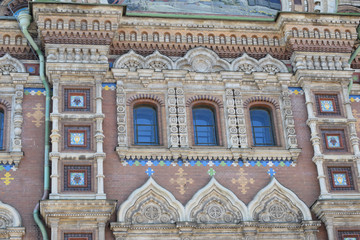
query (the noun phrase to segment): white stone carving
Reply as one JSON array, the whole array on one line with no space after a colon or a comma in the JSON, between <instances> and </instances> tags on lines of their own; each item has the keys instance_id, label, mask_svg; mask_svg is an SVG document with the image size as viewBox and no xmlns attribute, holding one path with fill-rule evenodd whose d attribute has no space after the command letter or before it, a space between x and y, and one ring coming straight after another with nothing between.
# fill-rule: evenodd
<instances>
[{"instance_id":1,"label":"white stone carving","mask_svg":"<svg viewBox=\"0 0 360 240\"><path fill-rule=\"evenodd\" d=\"M290 148L298 148L297 140L296 136L295 123L292 108L291 100L288 87L287 85L283 85L282 88L282 100L283 108L282 106L283 116L283 120L285 127L285 134L287 142L287 146ZM289 74L289 80L291 76Z\"/></svg>"},{"instance_id":2,"label":"white stone carving","mask_svg":"<svg viewBox=\"0 0 360 240\"><path fill-rule=\"evenodd\" d=\"M144 59L145 64L144 64L146 69L147 68L154 69L155 71L159 71L167 69L173 69L173 63L171 59L161 54L156 50L154 53L148 56Z\"/></svg>"},{"instance_id":3,"label":"white stone carving","mask_svg":"<svg viewBox=\"0 0 360 240\"><path fill-rule=\"evenodd\" d=\"M47 50L47 62L55 63L59 62L68 63L108 63L107 53L107 49L102 47L94 48L94 46L88 47L81 46L75 47L77 46L71 47L52 47L50 46Z\"/></svg>"},{"instance_id":4,"label":"white stone carving","mask_svg":"<svg viewBox=\"0 0 360 240\"><path fill-rule=\"evenodd\" d=\"M15 90L16 90L15 95L14 115L13 118L14 129L13 131L14 135L12 141L12 151L19 152L23 151L22 150L22 142L21 138L23 121L23 113L22 108L23 96L23 92L24 86L22 85L16 85Z\"/></svg>"},{"instance_id":5,"label":"white stone carving","mask_svg":"<svg viewBox=\"0 0 360 240\"><path fill-rule=\"evenodd\" d=\"M259 65L263 70L263 71L268 73L270 74L274 74L280 72L288 72L288 70L285 64L281 62L281 61L274 58L270 55L268 53L266 57L261 59L258 61Z\"/></svg>"},{"instance_id":6,"label":"white stone carving","mask_svg":"<svg viewBox=\"0 0 360 240\"><path fill-rule=\"evenodd\" d=\"M232 61L231 65L231 69L235 71L245 72L247 74L251 74L252 72L256 72L261 71L261 68L260 68L257 60L248 56L245 52L242 56Z\"/></svg>"},{"instance_id":7,"label":"white stone carving","mask_svg":"<svg viewBox=\"0 0 360 240\"><path fill-rule=\"evenodd\" d=\"M23 64L17 59L12 57L10 54L6 53L3 57L0 58L0 73L2 73L4 75L8 75L11 73L22 72L26 72L26 70Z\"/></svg>"},{"instance_id":8,"label":"white stone carving","mask_svg":"<svg viewBox=\"0 0 360 240\"><path fill-rule=\"evenodd\" d=\"M219 71L230 70L230 64L224 60L220 59L218 55L214 52L206 48L200 47L189 50L184 57L176 61L175 65L177 69L181 69L190 71L201 72L214 72Z\"/></svg>"},{"instance_id":9,"label":"white stone carving","mask_svg":"<svg viewBox=\"0 0 360 240\"><path fill-rule=\"evenodd\" d=\"M136 224L145 223L171 223L179 221L184 221L185 217L184 208L180 202L176 200L174 196L168 191L156 183L153 178L149 178L149 180L141 187L133 192L129 197L120 207L117 215L118 217L118 221L121 222Z\"/></svg>"},{"instance_id":10,"label":"white stone carving","mask_svg":"<svg viewBox=\"0 0 360 240\"><path fill-rule=\"evenodd\" d=\"M118 81L117 84L116 93L117 113L117 117L118 137L118 146L121 147L126 147L127 145L127 133L126 122L127 124L126 117L126 94L125 92L121 81Z\"/></svg>"},{"instance_id":11,"label":"white stone carving","mask_svg":"<svg viewBox=\"0 0 360 240\"><path fill-rule=\"evenodd\" d=\"M22 224L20 215L16 209L11 206L7 204L5 204L0 201L0 235L1 239L15 239L19 240L22 239L22 238L25 233L25 228L21 226Z\"/></svg>"},{"instance_id":12,"label":"white stone carving","mask_svg":"<svg viewBox=\"0 0 360 240\"><path fill-rule=\"evenodd\" d=\"M339 54L339 53L335 56L330 53L328 54L330 55L322 55L325 53L313 53L310 55L304 55L304 53L294 53L292 57L291 58L292 65L294 70L295 71L299 69L316 70L336 70L340 71L345 70L351 70L349 62L348 64L349 56L350 55L344 54Z\"/></svg>"},{"instance_id":13,"label":"white stone carving","mask_svg":"<svg viewBox=\"0 0 360 240\"><path fill-rule=\"evenodd\" d=\"M256 221L265 222L290 222L299 223L305 220L305 221L312 220L311 214L309 209L304 202L297 197L295 193L281 185L274 177L269 184L264 188L257 193L253 200L249 203L248 208L252 218Z\"/></svg>"},{"instance_id":14,"label":"white stone carving","mask_svg":"<svg viewBox=\"0 0 360 240\"><path fill-rule=\"evenodd\" d=\"M131 50L127 53L119 57L114 63L114 68L123 68L128 69L131 71L136 71L136 69L155 69L155 71L159 71L167 69L171 70L186 70L192 72L198 72L203 73L225 71L236 71L245 72L246 74L250 74L254 72L266 72L270 74L274 74L280 72L288 72L287 66L280 61L268 55L264 58L259 60L259 61L247 55L246 53L242 56L232 61L231 64L223 59L220 59L218 55L213 51L203 47L198 47L188 51L184 57L180 58L174 62L169 58L156 51L152 54L146 57L140 55Z\"/></svg>"},{"instance_id":15,"label":"white stone carving","mask_svg":"<svg viewBox=\"0 0 360 240\"><path fill-rule=\"evenodd\" d=\"M2 229L10 227L20 227L22 223L21 224L21 219L20 215L16 209L11 206L0 201L0 229Z\"/></svg>"},{"instance_id":16,"label":"white stone carving","mask_svg":"<svg viewBox=\"0 0 360 240\"><path fill-rule=\"evenodd\" d=\"M189 221L194 221L198 223L239 223L239 222L249 218L247 212L247 208L245 204L234 195L231 191L227 189L217 182L215 178L212 178L210 182L206 186L199 190L187 204L185 208L186 215L189 219Z\"/></svg>"}]
</instances>

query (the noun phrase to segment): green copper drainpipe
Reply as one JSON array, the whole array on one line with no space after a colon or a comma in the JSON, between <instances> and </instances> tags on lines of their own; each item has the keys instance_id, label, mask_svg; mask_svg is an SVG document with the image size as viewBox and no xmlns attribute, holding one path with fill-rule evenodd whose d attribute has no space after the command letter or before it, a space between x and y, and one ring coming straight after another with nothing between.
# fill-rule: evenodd
<instances>
[{"instance_id":1,"label":"green copper drainpipe","mask_svg":"<svg viewBox=\"0 0 360 240\"><path fill-rule=\"evenodd\" d=\"M49 139L50 107L50 88L45 76L45 65L44 58L43 54L29 33L27 29L31 21L31 17L28 11L22 11L17 17L19 22L20 28L24 35L38 55L40 62L40 78L45 88L46 94L45 122L45 139L44 162L44 192L41 200L46 200L49 193L49 152L50 148ZM39 216L39 207L39 201L33 211L33 215L34 219L40 230L42 234L43 240L48 240L48 237L45 225L41 220Z\"/></svg>"}]
</instances>

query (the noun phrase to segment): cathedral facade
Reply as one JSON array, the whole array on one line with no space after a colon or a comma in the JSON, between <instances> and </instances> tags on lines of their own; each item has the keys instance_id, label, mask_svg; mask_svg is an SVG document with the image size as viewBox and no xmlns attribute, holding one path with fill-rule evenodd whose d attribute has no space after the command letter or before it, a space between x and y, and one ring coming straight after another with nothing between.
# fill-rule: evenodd
<instances>
[{"instance_id":1,"label":"cathedral facade","mask_svg":"<svg viewBox=\"0 0 360 240\"><path fill-rule=\"evenodd\" d=\"M182 240L216 239L221 240L289 239L320 240L360 240L360 88L359 7L356 1L306 0L218 1L48 1L4 0L0 4L0 239L105 240L151 239Z\"/></svg>"}]
</instances>

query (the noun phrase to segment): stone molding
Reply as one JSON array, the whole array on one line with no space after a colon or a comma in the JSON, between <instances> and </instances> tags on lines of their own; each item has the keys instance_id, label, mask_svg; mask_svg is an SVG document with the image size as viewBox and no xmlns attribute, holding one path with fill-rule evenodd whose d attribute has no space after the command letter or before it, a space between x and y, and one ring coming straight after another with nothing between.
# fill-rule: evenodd
<instances>
[{"instance_id":1,"label":"stone molding","mask_svg":"<svg viewBox=\"0 0 360 240\"><path fill-rule=\"evenodd\" d=\"M113 68L118 69L128 69L133 72L139 69L154 69L154 71L171 70L186 70L190 72L198 72L203 73L225 71L236 71L245 72L246 74L250 74L254 72L265 72L271 75L278 73L287 73L288 69L281 61L274 58L269 55L259 60L252 58L245 54L241 57L234 60L230 63L222 59L213 51L203 47L197 47L188 51L184 57L180 58L174 62L166 56L161 54L157 51L146 57L140 55L131 50L128 53L121 56L114 62Z\"/></svg>"}]
</instances>

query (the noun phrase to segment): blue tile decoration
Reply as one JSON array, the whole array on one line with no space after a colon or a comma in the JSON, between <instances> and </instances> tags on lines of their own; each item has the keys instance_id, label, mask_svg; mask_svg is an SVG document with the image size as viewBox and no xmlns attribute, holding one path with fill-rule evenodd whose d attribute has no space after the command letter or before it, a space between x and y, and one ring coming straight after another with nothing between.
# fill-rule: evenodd
<instances>
[{"instance_id":1,"label":"blue tile decoration","mask_svg":"<svg viewBox=\"0 0 360 240\"><path fill-rule=\"evenodd\" d=\"M329 136L330 135L326 136L326 139L328 148L340 148L341 146L340 140L340 136L338 135L331 135Z\"/></svg>"},{"instance_id":2,"label":"blue tile decoration","mask_svg":"<svg viewBox=\"0 0 360 240\"><path fill-rule=\"evenodd\" d=\"M114 83L103 83L102 86L103 89L107 91L110 90L114 91L116 88L116 84Z\"/></svg>"},{"instance_id":3,"label":"blue tile decoration","mask_svg":"<svg viewBox=\"0 0 360 240\"><path fill-rule=\"evenodd\" d=\"M153 169L149 167L145 172L149 177L153 175L155 173Z\"/></svg>"},{"instance_id":4,"label":"blue tile decoration","mask_svg":"<svg viewBox=\"0 0 360 240\"><path fill-rule=\"evenodd\" d=\"M334 184L336 186L348 186L348 184L346 178L346 173L335 173L333 174Z\"/></svg>"},{"instance_id":5,"label":"blue tile decoration","mask_svg":"<svg viewBox=\"0 0 360 240\"><path fill-rule=\"evenodd\" d=\"M70 144L75 146L79 146L80 144L80 146L85 145L85 132L79 133L81 132L70 132Z\"/></svg>"},{"instance_id":6,"label":"blue tile decoration","mask_svg":"<svg viewBox=\"0 0 360 240\"><path fill-rule=\"evenodd\" d=\"M85 184L85 172L70 172L70 185L73 186L84 186Z\"/></svg>"},{"instance_id":7,"label":"blue tile decoration","mask_svg":"<svg viewBox=\"0 0 360 240\"><path fill-rule=\"evenodd\" d=\"M272 178L276 173L276 171L272 168L270 168L267 172Z\"/></svg>"},{"instance_id":8,"label":"blue tile decoration","mask_svg":"<svg viewBox=\"0 0 360 240\"><path fill-rule=\"evenodd\" d=\"M303 92L302 88L298 87L289 87L288 90L289 88L289 93L291 94L298 95L302 95L304 94L304 90Z\"/></svg>"},{"instance_id":9,"label":"blue tile decoration","mask_svg":"<svg viewBox=\"0 0 360 240\"><path fill-rule=\"evenodd\" d=\"M344 240L359 240L355 237L345 237Z\"/></svg>"},{"instance_id":10,"label":"blue tile decoration","mask_svg":"<svg viewBox=\"0 0 360 240\"><path fill-rule=\"evenodd\" d=\"M73 107L85 107L85 100L83 95L71 95L70 98L70 106Z\"/></svg>"},{"instance_id":11,"label":"blue tile decoration","mask_svg":"<svg viewBox=\"0 0 360 240\"><path fill-rule=\"evenodd\" d=\"M320 102L321 111L324 112L332 112L336 111L334 109L333 100L321 99Z\"/></svg>"},{"instance_id":12,"label":"blue tile decoration","mask_svg":"<svg viewBox=\"0 0 360 240\"><path fill-rule=\"evenodd\" d=\"M33 95L31 96L39 95L37 96L44 95L45 97L46 93L46 92L44 88L24 88L24 94L27 95Z\"/></svg>"},{"instance_id":13,"label":"blue tile decoration","mask_svg":"<svg viewBox=\"0 0 360 240\"><path fill-rule=\"evenodd\" d=\"M231 167L229 166L238 167L249 167L247 166L256 167L287 167L296 166L295 162L291 160L277 160L279 159L271 160L266 159L264 160L251 160L243 161L242 159L232 160L224 160L216 159L218 160L196 159L176 159L178 160L170 159L159 159L127 158L122 160L123 166L162 166L160 167L167 166L182 166L201 167L205 166L214 167L222 167L226 166Z\"/></svg>"},{"instance_id":14,"label":"blue tile decoration","mask_svg":"<svg viewBox=\"0 0 360 240\"><path fill-rule=\"evenodd\" d=\"M350 102L355 103L353 102L358 102L356 103L360 102L360 95L350 95L349 98Z\"/></svg>"}]
</instances>

